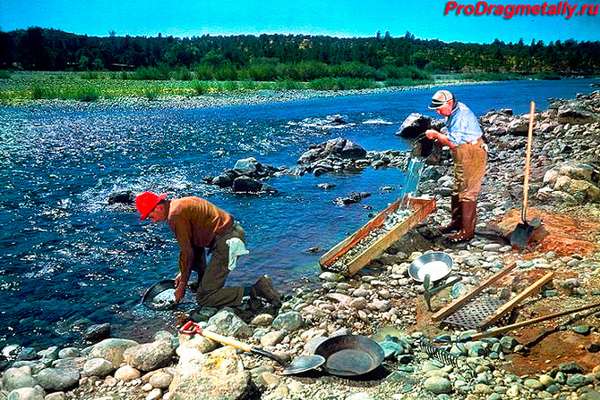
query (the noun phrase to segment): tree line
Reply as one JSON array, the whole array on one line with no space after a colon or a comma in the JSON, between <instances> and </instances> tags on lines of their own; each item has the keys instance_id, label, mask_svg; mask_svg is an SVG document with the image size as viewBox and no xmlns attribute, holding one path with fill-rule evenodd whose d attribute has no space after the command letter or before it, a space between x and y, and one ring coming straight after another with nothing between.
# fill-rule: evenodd
<instances>
[{"instance_id":1,"label":"tree line","mask_svg":"<svg viewBox=\"0 0 600 400\"><path fill-rule=\"evenodd\" d=\"M409 33L399 37L392 37L389 32L366 38L340 38L324 36L274 34L221 36L206 35L188 38L178 38L159 34L155 37L119 36L113 31L106 37L79 35L56 30L33 27L25 30L0 31L0 69L46 70L53 71L135 70L139 76L148 75L146 79L161 79L162 72L180 70L182 79L190 78L186 72L192 70L199 79L233 80L240 79L268 80L287 79L306 81L329 76L342 76L380 80L394 78L425 79L432 73L473 73L482 72L527 74L542 73L566 75L577 74L597 74L600 70L600 42L567 40L544 43L540 41L509 43L497 40L490 44L448 43L437 40L422 40Z\"/></svg>"}]
</instances>

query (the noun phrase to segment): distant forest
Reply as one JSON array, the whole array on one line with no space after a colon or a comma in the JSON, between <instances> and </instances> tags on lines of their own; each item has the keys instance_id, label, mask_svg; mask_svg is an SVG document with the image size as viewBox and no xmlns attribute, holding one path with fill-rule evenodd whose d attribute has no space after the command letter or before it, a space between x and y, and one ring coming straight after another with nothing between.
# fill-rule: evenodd
<instances>
[{"instance_id":1,"label":"distant forest","mask_svg":"<svg viewBox=\"0 0 600 400\"><path fill-rule=\"evenodd\" d=\"M141 68L188 69L194 71L195 75L208 79L231 80L249 78L259 80L288 79L309 80L329 75L368 77L378 80L394 77L394 71L404 71L410 67L414 74L453 73L493 72L526 74L549 73L564 75L581 74L598 74L600 70L600 42L579 42L572 40L551 42L546 44L541 41L507 43L497 40L490 44L447 43L437 40L421 40L408 33L400 37L392 37L388 32L367 38L341 38L322 36L276 34L223 36L204 35L199 37L179 38L170 36L144 37L119 36L112 32L106 37L95 37L36 27L0 33L0 69L44 70L51 71L137 70Z\"/></svg>"}]
</instances>

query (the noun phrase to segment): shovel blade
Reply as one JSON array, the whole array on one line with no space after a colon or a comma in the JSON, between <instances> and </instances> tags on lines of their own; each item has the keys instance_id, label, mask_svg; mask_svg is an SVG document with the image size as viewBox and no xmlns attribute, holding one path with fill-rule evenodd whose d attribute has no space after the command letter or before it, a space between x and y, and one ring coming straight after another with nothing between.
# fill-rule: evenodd
<instances>
[{"instance_id":1,"label":"shovel blade","mask_svg":"<svg viewBox=\"0 0 600 400\"><path fill-rule=\"evenodd\" d=\"M512 233L510 237L510 242L512 247L521 250L527 247L528 242L532 235L535 228L535 226L531 225L526 222L522 222L517 225L515 229Z\"/></svg>"},{"instance_id":2,"label":"shovel blade","mask_svg":"<svg viewBox=\"0 0 600 400\"><path fill-rule=\"evenodd\" d=\"M326 359L322 356L318 355L306 355L297 357L283 370L282 375L296 375L304 373L315 369L321 366L325 363Z\"/></svg>"}]
</instances>

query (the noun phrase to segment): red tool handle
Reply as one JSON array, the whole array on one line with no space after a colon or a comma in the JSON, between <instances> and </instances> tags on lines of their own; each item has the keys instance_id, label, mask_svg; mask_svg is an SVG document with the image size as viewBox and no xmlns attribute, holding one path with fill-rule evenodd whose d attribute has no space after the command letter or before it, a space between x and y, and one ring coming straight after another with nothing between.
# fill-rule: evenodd
<instances>
[{"instance_id":1,"label":"red tool handle","mask_svg":"<svg viewBox=\"0 0 600 400\"><path fill-rule=\"evenodd\" d=\"M188 320L178 331L182 334L186 334L190 335L197 334L202 334L202 329L199 324L198 324L191 320Z\"/></svg>"}]
</instances>

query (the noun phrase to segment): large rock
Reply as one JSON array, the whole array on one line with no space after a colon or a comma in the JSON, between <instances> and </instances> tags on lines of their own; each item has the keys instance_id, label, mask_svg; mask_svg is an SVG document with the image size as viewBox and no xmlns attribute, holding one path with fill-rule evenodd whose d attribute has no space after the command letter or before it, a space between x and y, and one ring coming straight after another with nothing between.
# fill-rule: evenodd
<instances>
[{"instance_id":1,"label":"large rock","mask_svg":"<svg viewBox=\"0 0 600 400\"><path fill-rule=\"evenodd\" d=\"M126 349L123 356L125 362L135 368L142 371L150 371L169 365L174 354L174 351L170 342L163 340L143 344Z\"/></svg>"},{"instance_id":2,"label":"large rock","mask_svg":"<svg viewBox=\"0 0 600 400\"><path fill-rule=\"evenodd\" d=\"M89 341L94 342L102 340L109 337L111 328L109 323L105 323L101 324L96 324L91 326L86 330L84 334L84 338Z\"/></svg>"},{"instance_id":3,"label":"large rock","mask_svg":"<svg viewBox=\"0 0 600 400\"><path fill-rule=\"evenodd\" d=\"M68 369L48 368L39 372L35 377L37 383L46 390L53 391L64 391L77 386L80 376L79 370L73 369Z\"/></svg>"},{"instance_id":4,"label":"large rock","mask_svg":"<svg viewBox=\"0 0 600 400\"><path fill-rule=\"evenodd\" d=\"M529 124L528 119L522 118L517 118L519 119L515 119L510 122L507 128L507 133L511 134L515 136L526 136L528 133L528 128Z\"/></svg>"},{"instance_id":5,"label":"large rock","mask_svg":"<svg viewBox=\"0 0 600 400\"><path fill-rule=\"evenodd\" d=\"M273 321L272 326L274 329L283 330L290 332L292 332L302 327L303 323L303 319L300 313L295 311L290 311L288 312L279 314Z\"/></svg>"},{"instance_id":6,"label":"large rock","mask_svg":"<svg viewBox=\"0 0 600 400\"><path fill-rule=\"evenodd\" d=\"M411 113L404 121L395 135L407 138L412 139L417 137L431 127L431 118L418 113Z\"/></svg>"},{"instance_id":7,"label":"large rock","mask_svg":"<svg viewBox=\"0 0 600 400\"><path fill-rule=\"evenodd\" d=\"M123 361L123 354L126 349L138 345L138 343L132 340L112 338L106 339L94 345L90 353L90 358L102 358L111 362L115 368L118 368Z\"/></svg>"},{"instance_id":8,"label":"large rock","mask_svg":"<svg viewBox=\"0 0 600 400\"><path fill-rule=\"evenodd\" d=\"M568 123L571 124L585 124L594 122L594 115L588 111L582 110L567 106L559 107L557 116L558 118L558 122L564 124Z\"/></svg>"},{"instance_id":9,"label":"large rock","mask_svg":"<svg viewBox=\"0 0 600 400\"><path fill-rule=\"evenodd\" d=\"M7 400L45 400L45 392L41 386L37 386L33 388L30 387L17 389L12 391L8 394Z\"/></svg>"},{"instance_id":10,"label":"large rock","mask_svg":"<svg viewBox=\"0 0 600 400\"><path fill-rule=\"evenodd\" d=\"M263 187L263 183L258 180L245 176L240 176L233 181L232 188L234 192L243 193L256 193L261 191Z\"/></svg>"},{"instance_id":11,"label":"large rock","mask_svg":"<svg viewBox=\"0 0 600 400\"><path fill-rule=\"evenodd\" d=\"M235 178L229 175L229 174L224 173L215 177L211 179L211 184L218 186L222 188L229 187L231 187Z\"/></svg>"},{"instance_id":12,"label":"large rock","mask_svg":"<svg viewBox=\"0 0 600 400\"><path fill-rule=\"evenodd\" d=\"M226 336L232 336L238 338L246 338L252 335L253 329L249 326L230 309L223 309L209 319L206 329L213 332Z\"/></svg>"},{"instance_id":13,"label":"large rock","mask_svg":"<svg viewBox=\"0 0 600 400\"><path fill-rule=\"evenodd\" d=\"M18 368L10 368L5 371L2 376L2 386L4 390L9 391L21 388L32 387L36 386L36 381L32 376L31 367L26 366Z\"/></svg>"},{"instance_id":14,"label":"large rock","mask_svg":"<svg viewBox=\"0 0 600 400\"><path fill-rule=\"evenodd\" d=\"M245 371L244 367L234 348L230 347L224 347L205 355L193 349L188 349L181 354L179 362L176 368L176 373L169 387L170 399L175 400L213 399L228 400L234 400L247 398L252 389L249 372Z\"/></svg>"},{"instance_id":15,"label":"large rock","mask_svg":"<svg viewBox=\"0 0 600 400\"><path fill-rule=\"evenodd\" d=\"M135 200L135 196L133 192L129 190L125 190L127 191L121 191L112 193L109 195L108 202L109 205L118 204L122 204L131 205L133 204Z\"/></svg>"},{"instance_id":16,"label":"large rock","mask_svg":"<svg viewBox=\"0 0 600 400\"><path fill-rule=\"evenodd\" d=\"M233 169L240 172L241 174L248 175L256 172L260 164L254 157L250 157L245 159L241 159L236 162Z\"/></svg>"}]
</instances>

